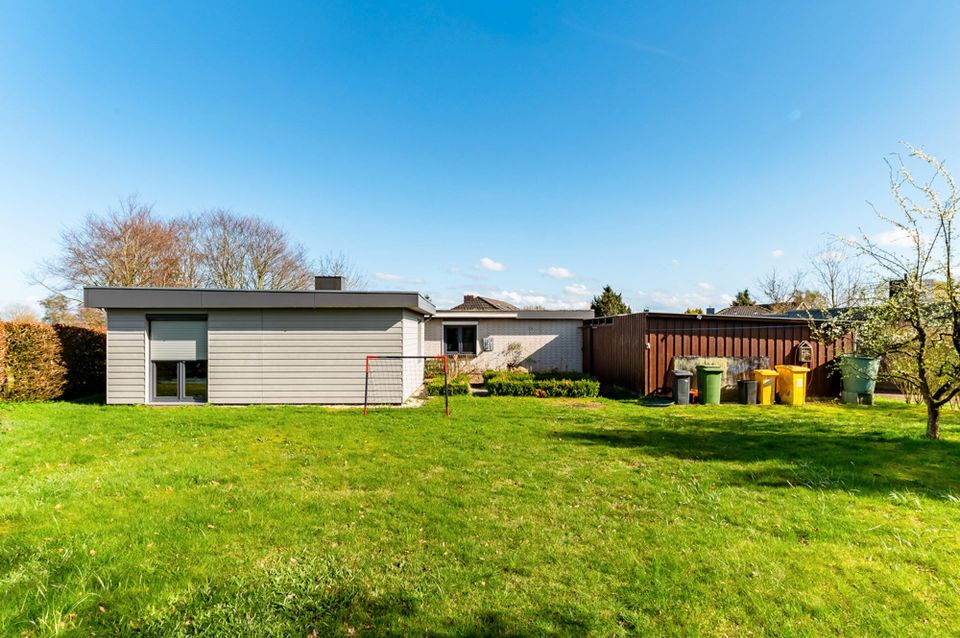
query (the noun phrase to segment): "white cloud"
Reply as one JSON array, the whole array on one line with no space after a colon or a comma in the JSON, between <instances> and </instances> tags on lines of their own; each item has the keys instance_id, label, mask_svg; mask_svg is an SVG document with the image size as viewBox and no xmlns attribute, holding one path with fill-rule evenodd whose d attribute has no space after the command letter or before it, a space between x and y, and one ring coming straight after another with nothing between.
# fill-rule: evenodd
<instances>
[{"instance_id":1,"label":"white cloud","mask_svg":"<svg viewBox=\"0 0 960 638\"><path fill-rule=\"evenodd\" d=\"M575 276L570 270L564 267L554 266L540 269L539 272L549 277L556 279L571 279Z\"/></svg>"},{"instance_id":2,"label":"white cloud","mask_svg":"<svg viewBox=\"0 0 960 638\"><path fill-rule=\"evenodd\" d=\"M679 292L658 290L648 293L638 292L643 307L648 307L652 309L675 312L682 312L689 308L702 308L705 312L708 307L713 307L718 309L729 306L733 298L725 293L717 293L712 290L701 289L693 292Z\"/></svg>"},{"instance_id":3,"label":"white cloud","mask_svg":"<svg viewBox=\"0 0 960 638\"><path fill-rule=\"evenodd\" d=\"M501 272L506 270L506 266L502 263L494 260L488 257L482 257L477 267L486 270L494 272Z\"/></svg>"},{"instance_id":4,"label":"white cloud","mask_svg":"<svg viewBox=\"0 0 960 638\"><path fill-rule=\"evenodd\" d=\"M565 292L572 295L577 296L589 296L593 294L593 291L583 284L579 283L574 284L570 284L564 287Z\"/></svg>"},{"instance_id":5,"label":"white cloud","mask_svg":"<svg viewBox=\"0 0 960 638\"><path fill-rule=\"evenodd\" d=\"M781 249L775 249L770 253L772 257L777 258L784 256L785 252Z\"/></svg>"},{"instance_id":6,"label":"white cloud","mask_svg":"<svg viewBox=\"0 0 960 638\"><path fill-rule=\"evenodd\" d=\"M380 281L401 283L416 284L422 283L421 279L407 277L399 274L380 272L376 272L373 277Z\"/></svg>"},{"instance_id":7,"label":"white cloud","mask_svg":"<svg viewBox=\"0 0 960 638\"><path fill-rule=\"evenodd\" d=\"M911 245L913 240L909 232L898 227L876 234L870 238L876 244L882 246L907 246Z\"/></svg>"},{"instance_id":8,"label":"white cloud","mask_svg":"<svg viewBox=\"0 0 960 638\"><path fill-rule=\"evenodd\" d=\"M680 265L680 261L676 259L672 259L671 263L672 265L672 266L676 267Z\"/></svg>"},{"instance_id":9,"label":"white cloud","mask_svg":"<svg viewBox=\"0 0 960 638\"><path fill-rule=\"evenodd\" d=\"M583 299L578 299L562 296L551 296L532 290L490 290L483 293L466 293L470 294L479 294L507 301L520 307L541 306L549 310L589 309L589 302Z\"/></svg>"},{"instance_id":10,"label":"white cloud","mask_svg":"<svg viewBox=\"0 0 960 638\"><path fill-rule=\"evenodd\" d=\"M713 287L711 284L704 282L700 282L696 285L700 288L708 291L713 289Z\"/></svg>"}]
</instances>

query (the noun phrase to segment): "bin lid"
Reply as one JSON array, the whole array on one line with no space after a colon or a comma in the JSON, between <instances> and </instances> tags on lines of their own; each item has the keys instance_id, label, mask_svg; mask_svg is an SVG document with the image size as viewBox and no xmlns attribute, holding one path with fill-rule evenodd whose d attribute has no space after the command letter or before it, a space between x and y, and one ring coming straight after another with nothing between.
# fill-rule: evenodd
<instances>
[{"instance_id":1,"label":"bin lid","mask_svg":"<svg viewBox=\"0 0 960 638\"><path fill-rule=\"evenodd\" d=\"M724 370L721 366L715 365L696 365L698 372L700 371L710 373L720 373Z\"/></svg>"},{"instance_id":2,"label":"bin lid","mask_svg":"<svg viewBox=\"0 0 960 638\"><path fill-rule=\"evenodd\" d=\"M805 373L810 372L808 368L802 366L786 365L777 365L776 367L777 371L783 370L787 370L794 373Z\"/></svg>"},{"instance_id":3,"label":"bin lid","mask_svg":"<svg viewBox=\"0 0 960 638\"><path fill-rule=\"evenodd\" d=\"M776 370L768 369L755 369L754 372L755 375L764 376L778 376L778 372Z\"/></svg>"},{"instance_id":4,"label":"bin lid","mask_svg":"<svg viewBox=\"0 0 960 638\"><path fill-rule=\"evenodd\" d=\"M675 369L670 372L676 377L693 377L693 372L686 370Z\"/></svg>"}]
</instances>

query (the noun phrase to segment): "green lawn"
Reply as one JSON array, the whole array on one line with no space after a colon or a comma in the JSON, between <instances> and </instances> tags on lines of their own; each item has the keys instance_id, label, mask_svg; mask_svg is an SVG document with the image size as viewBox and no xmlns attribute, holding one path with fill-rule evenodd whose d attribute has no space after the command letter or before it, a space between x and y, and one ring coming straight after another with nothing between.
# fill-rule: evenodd
<instances>
[{"instance_id":1,"label":"green lawn","mask_svg":"<svg viewBox=\"0 0 960 638\"><path fill-rule=\"evenodd\" d=\"M960 628L960 417L945 415L943 442L923 440L923 410L889 402L873 408L820 406L646 408L628 402L454 397L452 418L443 418L436 400L421 409L361 411L290 407L203 407L157 408L62 404L0 406L0 628L8 635L431 635L435 636L620 635L948 635Z\"/></svg>"}]
</instances>

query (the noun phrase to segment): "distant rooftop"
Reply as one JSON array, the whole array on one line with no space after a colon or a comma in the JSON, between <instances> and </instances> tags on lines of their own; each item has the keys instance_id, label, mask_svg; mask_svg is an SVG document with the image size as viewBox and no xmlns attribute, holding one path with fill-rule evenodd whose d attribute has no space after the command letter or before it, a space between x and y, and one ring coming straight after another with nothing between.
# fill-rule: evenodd
<instances>
[{"instance_id":1,"label":"distant rooftop","mask_svg":"<svg viewBox=\"0 0 960 638\"><path fill-rule=\"evenodd\" d=\"M755 304L751 305L731 306L720 310L715 314L729 316L761 316L775 314L768 305Z\"/></svg>"},{"instance_id":2,"label":"distant rooftop","mask_svg":"<svg viewBox=\"0 0 960 638\"><path fill-rule=\"evenodd\" d=\"M505 311L514 312L521 309L509 303L504 301L486 297L474 295L464 295L462 303L450 309L450 311L465 312L492 312Z\"/></svg>"}]
</instances>

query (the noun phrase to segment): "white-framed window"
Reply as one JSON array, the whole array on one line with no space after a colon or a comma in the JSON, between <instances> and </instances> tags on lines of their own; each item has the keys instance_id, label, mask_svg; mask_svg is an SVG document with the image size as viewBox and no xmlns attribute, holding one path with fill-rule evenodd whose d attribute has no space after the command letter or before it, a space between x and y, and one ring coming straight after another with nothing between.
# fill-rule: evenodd
<instances>
[{"instance_id":1,"label":"white-framed window","mask_svg":"<svg viewBox=\"0 0 960 638\"><path fill-rule=\"evenodd\" d=\"M473 355L477 354L477 323L444 323L443 328L444 353L448 355Z\"/></svg>"}]
</instances>

